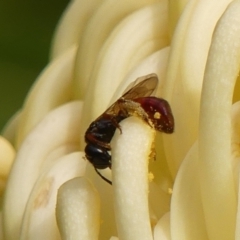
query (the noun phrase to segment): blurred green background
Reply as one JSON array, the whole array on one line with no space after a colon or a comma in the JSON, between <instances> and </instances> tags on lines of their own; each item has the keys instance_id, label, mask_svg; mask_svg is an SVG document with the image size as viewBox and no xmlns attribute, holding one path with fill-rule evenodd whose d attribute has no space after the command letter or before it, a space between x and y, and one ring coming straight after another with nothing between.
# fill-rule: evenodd
<instances>
[{"instance_id":1,"label":"blurred green background","mask_svg":"<svg viewBox=\"0 0 240 240\"><path fill-rule=\"evenodd\" d=\"M33 1L5 0L0 0L0 93L0 128L1 130L7 121L22 105L24 99L29 89L36 78L41 71L48 62L49 52L51 44L51 40L56 26L64 10L69 2L69 0L63 0L53 1L49 0Z\"/></svg>"}]
</instances>

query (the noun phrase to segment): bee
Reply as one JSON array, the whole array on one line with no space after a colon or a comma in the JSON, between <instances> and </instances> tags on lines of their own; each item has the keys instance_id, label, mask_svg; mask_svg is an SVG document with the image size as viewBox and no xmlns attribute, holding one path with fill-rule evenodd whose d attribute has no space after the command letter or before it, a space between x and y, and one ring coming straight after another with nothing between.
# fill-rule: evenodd
<instances>
[{"instance_id":1,"label":"bee","mask_svg":"<svg viewBox=\"0 0 240 240\"><path fill-rule=\"evenodd\" d=\"M135 81L126 89L124 94L93 122L89 126L85 134L85 140L86 144L85 151L86 157L93 166L98 175L109 184L112 184L111 181L104 177L98 170L99 169L111 168L112 163L110 154L111 148L110 143L117 128L122 133L121 127L119 123L123 120L131 116L136 116L140 118L156 130L165 133L173 133L174 129L174 118L169 104L166 100L152 96L158 85L158 78L156 74L153 73L139 78Z\"/></svg>"}]
</instances>

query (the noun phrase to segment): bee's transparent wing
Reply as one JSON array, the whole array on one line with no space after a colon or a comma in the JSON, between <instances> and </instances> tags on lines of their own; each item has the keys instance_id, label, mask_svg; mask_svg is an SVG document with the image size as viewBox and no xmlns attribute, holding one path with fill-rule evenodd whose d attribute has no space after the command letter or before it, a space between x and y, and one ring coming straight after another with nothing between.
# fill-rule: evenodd
<instances>
[{"instance_id":1,"label":"bee's transparent wing","mask_svg":"<svg viewBox=\"0 0 240 240\"><path fill-rule=\"evenodd\" d=\"M158 78L156 74L154 73L151 74L137 78L136 80L129 85L122 96L122 98L129 99L134 99L142 97L147 97L153 94L154 90L157 88L158 82Z\"/></svg>"}]
</instances>

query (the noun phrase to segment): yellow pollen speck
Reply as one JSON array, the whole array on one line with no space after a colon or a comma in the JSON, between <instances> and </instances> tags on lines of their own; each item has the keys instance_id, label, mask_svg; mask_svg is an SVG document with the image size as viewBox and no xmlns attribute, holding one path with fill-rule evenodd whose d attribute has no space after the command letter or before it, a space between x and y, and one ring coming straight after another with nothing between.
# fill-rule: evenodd
<instances>
[{"instance_id":1,"label":"yellow pollen speck","mask_svg":"<svg viewBox=\"0 0 240 240\"><path fill-rule=\"evenodd\" d=\"M148 178L150 182L153 181L154 177L153 173L151 172L148 173Z\"/></svg>"},{"instance_id":2,"label":"yellow pollen speck","mask_svg":"<svg viewBox=\"0 0 240 240\"><path fill-rule=\"evenodd\" d=\"M173 191L173 189L172 188L168 188L168 193L171 195Z\"/></svg>"},{"instance_id":3,"label":"yellow pollen speck","mask_svg":"<svg viewBox=\"0 0 240 240\"><path fill-rule=\"evenodd\" d=\"M159 112L155 112L154 115L154 119L160 119L161 115Z\"/></svg>"}]
</instances>

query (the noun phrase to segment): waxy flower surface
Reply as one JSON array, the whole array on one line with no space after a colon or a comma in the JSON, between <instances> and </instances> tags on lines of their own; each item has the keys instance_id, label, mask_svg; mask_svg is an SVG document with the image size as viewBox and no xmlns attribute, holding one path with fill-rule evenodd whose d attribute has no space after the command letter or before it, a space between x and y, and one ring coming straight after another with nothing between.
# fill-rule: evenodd
<instances>
[{"instance_id":1,"label":"waxy flower surface","mask_svg":"<svg viewBox=\"0 0 240 240\"><path fill-rule=\"evenodd\" d=\"M53 41L50 61L38 78L29 93L22 108L9 122L4 129L0 138L1 188L3 203L1 218L2 239L9 240L42 239L57 240L63 239L106 240L223 240L240 239L239 189L240 125L240 86L238 77L240 66L240 0L138 0L76 0L70 2L58 25ZM102 180L87 160L84 151L85 145L84 136L89 124L102 114L112 104L122 96L127 86L138 78L153 73L158 74L159 84L155 95L167 100L171 106L175 122L174 134L159 133L139 118L131 116L120 122L122 133L117 129L111 143L112 169L100 170L101 174L112 181L111 185Z\"/></svg>"}]
</instances>

